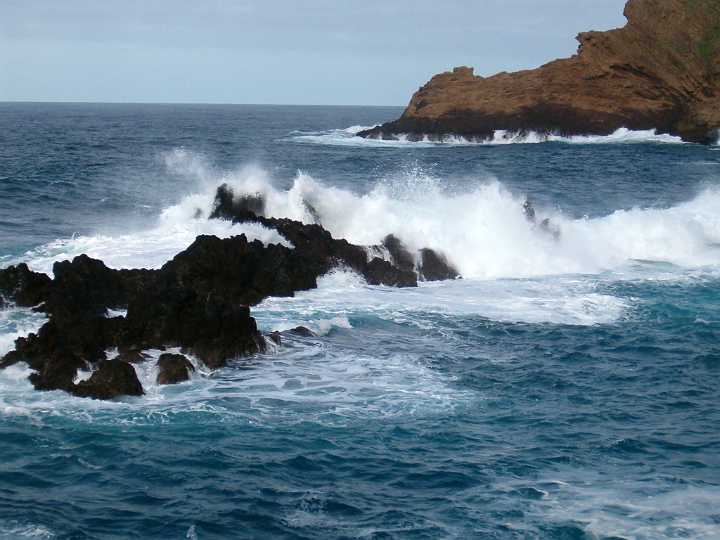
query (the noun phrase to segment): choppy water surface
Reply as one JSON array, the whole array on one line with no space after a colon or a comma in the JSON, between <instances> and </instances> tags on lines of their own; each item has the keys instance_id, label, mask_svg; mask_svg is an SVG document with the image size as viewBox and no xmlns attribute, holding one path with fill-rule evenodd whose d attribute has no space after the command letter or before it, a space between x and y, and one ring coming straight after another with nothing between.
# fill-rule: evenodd
<instances>
[{"instance_id":1,"label":"choppy water surface","mask_svg":"<svg viewBox=\"0 0 720 540\"><path fill-rule=\"evenodd\" d=\"M268 299L253 311L263 331L307 325L318 337L286 339L281 348L212 373L201 368L191 381L174 387L156 387L152 362L137 369L148 395L111 403L32 391L23 365L0 373L0 538L383 538L720 539L720 418L717 387L720 374L720 152L647 133L617 133L607 138L541 141L498 135L493 144L364 141L354 136L358 129L398 116L400 109L295 107L0 104L0 265L26 260L35 270L52 272L52 262L86 252L116 267L158 267L202 234L243 234L269 242L285 242L274 230L205 220L216 185L227 181L239 191L265 194L271 214L308 221L303 200L309 201L333 235L369 245L394 232L413 248L429 246L445 253L465 277L461 281L422 284L416 291L371 287L342 269L322 279L319 288L290 299ZM42 316L12 307L0 312L0 354L44 322ZM556 236L526 221L521 209L529 197L541 219L550 218Z\"/></svg>"}]
</instances>

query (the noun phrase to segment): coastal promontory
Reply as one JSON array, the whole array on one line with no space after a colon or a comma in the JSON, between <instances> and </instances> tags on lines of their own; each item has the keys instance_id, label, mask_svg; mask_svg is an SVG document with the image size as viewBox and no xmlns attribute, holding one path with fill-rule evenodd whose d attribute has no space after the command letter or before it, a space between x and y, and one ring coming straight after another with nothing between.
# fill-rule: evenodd
<instances>
[{"instance_id":1,"label":"coastal promontory","mask_svg":"<svg viewBox=\"0 0 720 540\"><path fill-rule=\"evenodd\" d=\"M624 27L603 32L591 31L578 34L579 50L572 57L553 61L536 69L483 77L474 75L472 67L461 67L435 76L415 93L405 111L399 119L359 133L362 137L392 139L404 134L412 140L428 137L438 139L452 135L478 140L490 139L499 131L516 134L530 133L566 135L608 135L619 129L652 130L681 137L685 141L708 144L717 140L720 123L720 0L629 0L624 11L627 23Z\"/></svg>"}]
</instances>

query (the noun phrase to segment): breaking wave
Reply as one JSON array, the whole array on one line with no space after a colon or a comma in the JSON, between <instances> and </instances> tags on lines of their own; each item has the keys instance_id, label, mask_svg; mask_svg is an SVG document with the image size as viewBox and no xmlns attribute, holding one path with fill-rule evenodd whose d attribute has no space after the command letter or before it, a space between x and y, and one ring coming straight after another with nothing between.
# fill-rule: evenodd
<instances>
[{"instance_id":1,"label":"breaking wave","mask_svg":"<svg viewBox=\"0 0 720 540\"><path fill-rule=\"evenodd\" d=\"M378 245L387 234L395 234L413 251L428 247L443 253L466 279L522 278L568 274L594 274L623 267L637 261L672 264L689 269L720 264L720 190L708 189L689 201L670 208L635 208L618 210L603 217L578 219L566 216L557 210L537 208L535 222L527 219L523 206L526 200L523 194L513 193L497 180L478 181L472 189L462 193L454 193L445 189L440 179L417 173L393 183L379 182L365 195L327 185L300 171L289 190L277 189L267 174L256 169L253 174L233 178L230 182L237 194L259 194L265 198L267 215L311 223L317 220L335 236L360 245ZM540 226L546 218L549 226Z\"/></svg>"},{"instance_id":2,"label":"breaking wave","mask_svg":"<svg viewBox=\"0 0 720 540\"><path fill-rule=\"evenodd\" d=\"M501 130L495 131L493 138L488 140L471 139L456 135L446 135L441 138L426 136L419 140L406 134L398 134L394 140L368 139L358 136L359 132L376 126L352 126L347 128L312 132L294 132L290 134L290 140L302 143L323 144L337 146L387 147L393 148L412 147L463 146L494 146L514 144L537 144L550 142L572 144L598 144L643 143L686 144L681 138L667 134L660 134L655 130L632 130L621 128L606 136L587 135L583 136L564 136L534 132L520 133Z\"/></svg>"},{"instance_id":3,"label":"breaking wave","mask_svg":"<svg viewBox=\"0 0 720 540\"><path fill-rule=\"evenodd\" d=\"M498 180L480 180L463 192L449 191L442 180L416 171L399 180L380 181L367 193L361 194L328 185L302 172L298 173L289 189L278 189L267 171L259 167L246 167L238 171L214 176L205 170L197 171L199 191L184 198L177 204L165 209L152 227L116 235L84 236L54 241L23 256L35 270L50 272L54 261L84 253L104 260L111 267L158 267L190 244L199 233L226 237L243 233L266 243L290 244L275 231L256 224L233 225L227 222L209 219L215 190L221 182L228 182L237 194L262 195L266 203L266 214L311 223L318 221L336 237L361 245L377 245L389 234L395 234L413 252L426 247L443 253L465 278L489 279L506 278L527 278L552 275L593 274L620 269L641 261L648 263L667 263L685 268L716 267L720 261L720 189L706 189L691 200L668 208L643 208L621 209L603 217L577 218L567 216L555 209L535 208L535 220L529 220L524 212L525 194L512 192Z\"/></svg>"}]
</instances>

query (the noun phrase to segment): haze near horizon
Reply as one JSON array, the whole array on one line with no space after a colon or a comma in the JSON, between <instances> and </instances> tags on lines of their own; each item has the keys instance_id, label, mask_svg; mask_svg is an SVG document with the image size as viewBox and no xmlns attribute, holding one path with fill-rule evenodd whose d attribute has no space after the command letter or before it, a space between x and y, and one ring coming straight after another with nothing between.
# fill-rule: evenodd
<instances>
[{"instance_id":1,"label":"haze near horizon","mask_svg":"<svg viewBox=\"0 0 720 540\"><path fill-rule=\"evenodd\" d=\"M283 0L210 1L204 2L158 0L150 3L139 0L98 2L87 0L67 0L63 2L6 0L0 8L0 101L52 101L365 105L405 105L414 91L436 73L461 65L470 65L480 75L535 67L555 58L572 55L578 46L573 37L582 30L603 30L624 25L623 0L519 0L451 1L441 4L427 0L369 1L361 4L321 0L299 3Z\"/></svg>"}]
</instances>

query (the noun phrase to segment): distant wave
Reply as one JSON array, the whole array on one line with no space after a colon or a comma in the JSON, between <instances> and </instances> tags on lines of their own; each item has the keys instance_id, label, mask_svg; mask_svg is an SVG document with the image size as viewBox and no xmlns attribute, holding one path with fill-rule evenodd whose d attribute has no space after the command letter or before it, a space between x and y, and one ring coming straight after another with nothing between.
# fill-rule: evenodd
<instances>
[{"instance_id":1,"label":"distant wave","mask_svg":"<svg viewBox=\"0 0 720 540\"><path fill-rule=\"evenodd\" d=\"M369 139L357 136L359 132L376 126L352 126L348 128L314 132L291 132L289 139L300 143L321 144L339 146L387 147L414 147L461 146L496 146L514 144L538 144L551 142L573 144L607 144L640 143L686 144L681 138L666 134L658 134L656 130L634 131L622 127L608 136L574 136L566 137L557 135L532 132L520 134L503 130L496 131L492 140L474 140L455 135L447 135L439 139L427 136L420 140L415 140L404 134L397 135L395 140Z\"/></svg>"}]
</instances>

